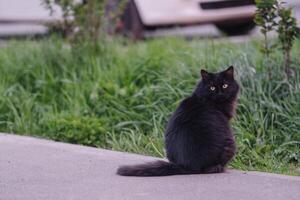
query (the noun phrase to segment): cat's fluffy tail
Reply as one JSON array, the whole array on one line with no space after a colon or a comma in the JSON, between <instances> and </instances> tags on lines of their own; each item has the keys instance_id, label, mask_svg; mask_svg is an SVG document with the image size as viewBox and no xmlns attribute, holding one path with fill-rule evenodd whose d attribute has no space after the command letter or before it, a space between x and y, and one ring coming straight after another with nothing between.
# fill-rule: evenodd
<instances>
[{"instance_id":1,"label":"cat's fluffy tail","mask_svg":"<svg viewBox=\"0 0 300 200\"><path fill-rule=\"evenodd\" d=\"M122 166L118 168L117 173L118 174L124 176L163 176L185 174L186 174L190 173L181 167L169 162L163 161L153 161L155 162L151 162L143 164L130 166Z\"/></svg>"}]
</instances>

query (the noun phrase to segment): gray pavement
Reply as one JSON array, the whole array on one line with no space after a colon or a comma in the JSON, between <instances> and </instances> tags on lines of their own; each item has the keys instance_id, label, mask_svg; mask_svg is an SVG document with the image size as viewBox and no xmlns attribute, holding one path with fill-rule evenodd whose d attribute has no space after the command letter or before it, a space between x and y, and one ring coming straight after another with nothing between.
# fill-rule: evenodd
<instances>
[{"instance_id":1,"label":"gray pavement","mask_svg":"<svg viewBox=\"0 0 300 200\"><path fill-rule=\"evenodd\" d=\"M48 29L46 26L38 24L22 23L5 23L1 24L0 22L0 38L11 37L23 36L40 35L44 35L48 33Z\"/></svg>"},{"instance_id":2,"label":"gray pavement","mask_svg":"<svg viewBox=\"0 0 300 200\"><path fill-rule=\"evenodd\" d=\"M147 200L163 200L170 199L175 200L184 199L189 200L198 199L213 200L217 199L228 200L281 200L285 199L292 200L300 200L300 177L296 177L255 172L243 172L235 170L230 170L223 174L174 176L162 177L149 177L145 178L137 177L122 177L115 174L117 167L122 164L131 164L140 163L157 159L155 158L100 149L61 143L28 137L4 134L0 134L0 200L67 200L72 199L95 200L93 199L106 200L136 200L140 199Z\"/></svg>"}]
</instances>

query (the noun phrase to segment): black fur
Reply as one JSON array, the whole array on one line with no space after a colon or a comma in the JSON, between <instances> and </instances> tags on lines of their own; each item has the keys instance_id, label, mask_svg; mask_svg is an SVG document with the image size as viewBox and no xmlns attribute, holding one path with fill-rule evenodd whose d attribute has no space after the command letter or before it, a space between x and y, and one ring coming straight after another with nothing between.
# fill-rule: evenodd
<instances>
[{"instance_id":1,"label":"black fur","mask_svg":"<svg viewBox=\"0 0 300 200\"><path fill-rule=\"evenodd\" d=\"M229 67L228 69L219 73L211 73L201 70L202 79L197 86L193 94L189 97L183 100L171 117L168 123L165 134L165 146L169 162L161 161L132 166L123 166L119 167L117 174L125 176L161 176L181 174L214 173L218 173L223 172L226 165L235 155L236 149L234 138L231 132L229 121L233 116L235 112L235 106L239 87L235 80L233 75L234 71L233 67Z\"/></svg>"},{"instance_id":2,"label":"black fur","mask_svg":"<svg viewBox=\"0 0 300 200\"><path fill-rule=\"evenodd\" d=\"M117 174L125 176L164 176L168 175L185 174L189 174L189 171L183 168L172 163L160 160L156 161L143 164L132 166L125 166L119 167L118 171L117 169Z\"/></svg>"}]
</instances>

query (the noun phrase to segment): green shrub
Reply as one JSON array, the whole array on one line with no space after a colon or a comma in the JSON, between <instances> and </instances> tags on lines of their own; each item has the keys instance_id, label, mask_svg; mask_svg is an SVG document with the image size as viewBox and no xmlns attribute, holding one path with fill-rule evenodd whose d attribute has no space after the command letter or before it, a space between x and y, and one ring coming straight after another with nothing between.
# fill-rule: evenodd
<instances>
[{"instance_id":1,"label":"green shrub","mask_svg":"<svg viewBox=\"0 0 300 200\"><path fill-rule=\"evenodd\" d=\"M255 21L257 25L261 27L261 32L264 37L264 44L261 49L262 53L264 53L266 57L266 61L265 64L268 69L269 79L273 78L271 74L272 69L270 66L271 61L270 55L275 49L278 45L276 43L271 45L268 39L268 33L274 29L278 34L278 38L283 55L284 59L284 71L286 76L284 81L286 81L290 78L292 74L292 70L290 66L291 61L290 58L290 52L297 36L299 36L299 29L297 26L297 19L293 16L291 7L287 7L284 2L276 0L256 0L256 5L257 7L255 15Z\"/></svg>"}]
</instances>

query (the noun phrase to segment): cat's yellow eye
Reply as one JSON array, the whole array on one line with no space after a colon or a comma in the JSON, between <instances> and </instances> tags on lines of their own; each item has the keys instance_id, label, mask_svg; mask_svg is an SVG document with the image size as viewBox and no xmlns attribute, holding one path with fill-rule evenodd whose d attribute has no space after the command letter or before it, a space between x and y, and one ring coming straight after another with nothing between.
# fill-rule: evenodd
<instances>
[{"instance_id":1,"label":"cat's yellow eye","mask_svg":"<svg viewBox=\"0 0 300 200\"><path fill-rule=\"evenodd\" d=\"M228 84L223 84L222 88L225 89L228 87Z\"/></svg>"},{"instance_id":2,"label":"cat's yellow eye","mask_svg":"<svg viewBox=\"0 0 300 200\"><path fill-rule=\"evenodd\" d=\"M215 89L214 85L213 87L212 85L210 88L211 91L214 91Z\"/></svg>"}]
</instances>

